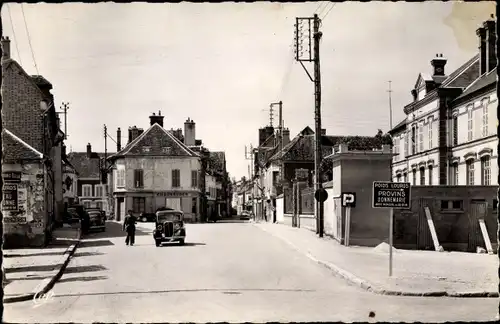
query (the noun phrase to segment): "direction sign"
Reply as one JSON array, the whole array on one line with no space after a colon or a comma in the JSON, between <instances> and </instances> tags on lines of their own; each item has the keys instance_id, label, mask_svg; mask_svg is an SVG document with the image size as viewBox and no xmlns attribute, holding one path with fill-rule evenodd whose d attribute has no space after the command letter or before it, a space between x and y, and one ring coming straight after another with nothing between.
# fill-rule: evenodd
<instances>
[{"instance_id":1,"label":"direction sign","mask_svg":"<svg viewBox=\"0 0 500 324\"><path fill-rule=\"evenodd\" d=\"M352 192L345 192L344 194L343 192L341 196L342 200L342 206L345 207L355 207L356 205L356 193Z\"/></svg>"},{"instance_id":2,"label":"direction sign","mask_svg":"<svg viewBox=\"0 0 500 324\"><path fill-rule=\"evenodd\" d=\"M373 208L394 208L405 209L410 208L411 188L410 183L391 182L385 181L373 181L373 191L372 204Z\"/></svg>"},{"instance_id":3,"label":"direction sign","mask_svg":"<svg viewBox=\"0 0 500 324\"><path fill-rule=\"evenodd\" d=\"M314 194L316 200L320 202L324 202L328 198L328 194L326 190L322 188L321 188L317 190L316 189L315 196Z\"/></svg>"}]
</instances>

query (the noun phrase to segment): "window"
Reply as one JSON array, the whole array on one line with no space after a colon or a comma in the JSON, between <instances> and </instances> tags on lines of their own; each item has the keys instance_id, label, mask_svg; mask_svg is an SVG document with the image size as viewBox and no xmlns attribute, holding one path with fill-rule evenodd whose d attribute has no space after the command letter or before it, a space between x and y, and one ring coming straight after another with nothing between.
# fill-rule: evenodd
<instances>
[{"instance_id":1,"label":"window","mask_svg":"<svg viewBox=\"0 0 500 324\"><path fill-rule=\"evenodd\" d=\"M103 186L101 185L95 185L95 196L98 197L102 197L103 195Z\"/></svg>"},{"instance_id":2,"label":"window","mask_svg":"<svg viewBox=\"0 0 500 324\"><path fill-rule=\"evenodd\" d=\"M143 188L144 186L144 171L141 169L135 169L134 172L134 187L137 188Z\"/></svg>"},{"instance_id":3,"label":"window","mask_svg":"<svg viewBox=\"0 0 500 324\"><path fill-rule=\"evenodd\" d=\"M401 182L401 174L397 174L396 179L397 179L396 182Z\"/></svg>"},{"instance_id":4,"label":"window","mask_svg":"<svg viewBox=\"0 0 500 324\"><path fill-rule=\"evenodd\" d=\"M408 149L409 143L408 138L409 140L409 135L407 132L404 136L404 156L407 157L408 155Z\"/></svg>"},{"instance_id":5,"label":"window","mask_svg":"<svg viewBox=\"0 0 500 324\"><path fill-rule=\"evenodd\" d=\"M453 144L454 146L458 145L458 116L454 116L453 119Z\"/></svg>"},{"instance_id":6,"label":"window","mask_svg":"<svg viewBox=\"0 0 500 324\"><path fill-rule=\"evenodd\" d=\"M177 188L180 187L180 170L178 169L173 169L172 172L172 186L173 188Z\"/></svg>"},{"instance_id":7,"label":"window","mask_svg":"<svg viewBox=\"0 0 500 324\"><path fill-rule=\"evenodd\" d=\"M433 179L432 174L433 176L433 166L431 165L429 165L428 170L429 174L428 179L428 184L431 185L432 185Z\"/></svg>"},{"instance_id":8,"label":"window","mask_svg":"<svg viewBox=\"0 0 500 324\"><path fill-rule=\"evenodd\" d=\"M459 167L458 163L454 163L453 166L453 172L454 172L453 176L454 182L453 184L455 185L459 185Z\"/></svg>"},{"instance_id":9,"label":"window","mask_svg":"<svg viewBox=\"0 0 500 324\"><path fill-rule=\"evenodd\" d=\"M413 169L412 185L413 185L415 186L417 181L416 170L417 169Z\"/></svg>"},{"instance_id":10,"label":"window","mask_svg":"<svg viewBox=\"0 0 500 324\"><path fill-rule=\"evenodd\" d=\"M96 207L100 209L101 210L103 210L103 205L102 201L97 201L96 203Z\"/></svg>"},{"instance_id":11,"label":"window","mask_svg":"<svg viewBox=\"0 0 500 324\"><path fill-rule=\"evenodd\" d=\"M143 149L143 152L150 152L151 151L151 147L147 146L145 146L141 149Z\"/></svg>"},{"instance_id":12,"label":"window","mask_svg":"<svg viewBox=\"0 0 500 324\"><path fill-rule=\"evenodd\" d=\"M171 147L162 147L162 152L168 154L172 153L171 152Z\"/></svg>"},{"instance_id":13,"label":"window","mask_svg":"<svg viewBox=\"0 0 500 324\"><path fill-rule=\"evenodd\" d=\"M399 137L395 137L397 138L394 138L394 154L397 154L394 158L396 161L399 160L399 149L400 141Z\"/></svg>"},{"instance_id":14,"label":"window","mask_svg":"<svg viewBox=\"0 0 500 324\"><path fill-rule=\"evenodd\" d=\"M117 175L116 180L116 184L117 188L121 188L125 187L125 169L118 169L116 173Z\"/></svg>"},{"instance_id":15,"label":"window","mask_svg":"<svg viewBox=\"0 0 500 324\"><path fill-rule=\"evenodd\" d=\"M85 197L92 197L92 186L90 185L83 185L82 188L82 196Z\"/></svg>"},{"instance_id":16,"label":"window","mask_svg":"<svg viewBox=\"0 0 500 324\"><path fill-rule=\"evenodd\" d=\"M418 152L420 152L424 151L424 135L423 133L424 127L422 123L419 128L418 126Z\"/></svg>"},{"instance_id":17,"label":"window","mask_svg":"<svg viewBox=\"0 0 500 324\"><path fill-rule=\"evenodd\" d=\"M428 125L428 149L432 149L433 147L433 131L432 126L433 128L433 123L432 119L430 119Z\"/></svg>"},{"instance_id":18,"label":"window","mask_svg":"<svg viewBox=\"0 0 500 324\"><path fill-rule=\"evenodd\" d=\"M411 154L416 154L417 147L416 146L416 126L413 126L411 130L411 145L412 151L411 149Z\"/></svg>"},{"instance_id":19,"label":"window","mask_svg":"<svg viewBox=\"0 0 500 324\"><path fill-rule=\"evenodd\" d=\"M192 170L191 173L191 187L193 188L197 188L198 186L198 171L196 170Z\"/></svg>"},{"instance_id":20,"label":"window","mask_svg":"<svg viewBox=\"0 0 500 324\"><path fill-rule=\"evenodd\" d=\"M470 107L467 112L468 118L468 141L474 140L473 139L473 112L472 107Z\"/></svg>"},{"instance_id":21,"label":"window","mask_svg":"<svg viewBox=\"0 0 500 324\"><path fill-rule=\"evenodd\" d=\"M192 198L192 213L195 214L197 213L197 198Z\"/></svg>"},{"instance_id":22,"label":"window","mask_svg":"<svg viewBox=\"0 0 500 324\"><path fill-rule=\"evenodd\" d=\"M423 167L421 167L419 171L420 171L420 185L425 185L425 168Z\"/></svg>"},{"instance_id":23,"label":"window","mask_svg":"<svg viewBox=\"0 0 500 324\"><path fill-rule=\"evenodd\" d=\"M441 210L456 211L462 211L463 209L463 200L441 200Z\"/></svg>"},{"instance_id":24,"label":"window","mask_svg":"<svg viewBox=\"0 0 500 324\"><path fill-rule=\"evenodd\" d=\"M408 181L408 177L406 172L404 173L403 174L403 182L407 182Z\"/></svg>"},{"instance_id":25,"label":"window","mask_svg":"<svg viewBox=\"0 0 500 324\"><path fill-rule=\"evenodd\" d=\"M490 185L491 181L491 169L490 156L486 156L482 158L481 159L481 173L482 185Z\"/></svg>"},{"instance_id":26,"label":"window","mask_svg":"<svg viewBox=\"0 0 500 324\"><path fill-rule=\"evenodd\" d=\"M467 181L467 185L474 185L474 159L470 159L466 161L466 171Z\"/></svg>"},{"instance_id":27,"label":"window","mask_svg":"<svg viewBox=\"0 0 500 324\"><path fill-rule=\"evenodd\" d=\"M484 99L482 102L482 136L484 137L488 136L488 99Z\"/></svg>"},{"instance_id":28,"label":"window","mask_svg":"<svg viewBox=\"0 0 500 324\"><path fill-rule=\"evenodd\" d=\"M133 197L133 204L132 209L134 213L141 213L145 212L145 197Z\"/></svg>"}]
</instances>

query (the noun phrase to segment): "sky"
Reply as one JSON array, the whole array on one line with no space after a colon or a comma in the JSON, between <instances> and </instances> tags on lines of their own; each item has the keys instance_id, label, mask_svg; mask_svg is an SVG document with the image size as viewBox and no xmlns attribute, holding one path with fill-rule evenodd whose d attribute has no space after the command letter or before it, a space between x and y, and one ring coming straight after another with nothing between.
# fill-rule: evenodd
<instances>
[{"instance_id":1,"label":"sky","mask_svg":"<svg viewBox=\"0 0 500 324\"><path fill-rule=\"evenodd\" d=\"M390 128L388 81L391 81L393 126L404 118L403 107L411 101L411 91L420 72L431 73L430 60L439 52L449 60L444 71L450 73L477 53L478 41L474 30L495 11L495 2L429 2L416 3L347 2L275 3L270 2L205 4L190 3L166 4L138 3L122 4L110 3L24 4L10 3L2 7L3 35L11 38L11 57L21 63L29 74L41 74L53 84L56 107L60 107L62 102L69 102L67 121L68 137L66 145L73 151L85 151L87 143L91 143L93 151L104 152L104 124L115 141L117 127L122 128L122 146L127 143L127 127L134 126L148 129L150 113L161 111L165 118L165 128L184 128L184 122L188 117L196 121L196 138L212 151L225 151L230 177L248 176L249 160L245 160L245 146L258 145L258 129L270 124L269 107L272 102L282 101L285 126L289 128L292 137L308 126L314 129L314 86L301 66L293 60L294 17L308 17L317 12L322 21L321 30L323 34L320 47L322 95L322 126L329 135L349 135L374 136L379 128L385 132ZM108 139L108 151L116 152L116 144ZM311 74L313 66L305 63ZM279 117L275 113L274 126Z\"/></svg>"}]
</instances>

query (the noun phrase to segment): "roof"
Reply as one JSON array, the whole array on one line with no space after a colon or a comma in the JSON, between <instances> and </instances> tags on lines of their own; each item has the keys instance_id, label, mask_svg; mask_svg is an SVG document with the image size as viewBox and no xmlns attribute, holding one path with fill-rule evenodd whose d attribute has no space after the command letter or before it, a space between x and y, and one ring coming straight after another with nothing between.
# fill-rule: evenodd
<instances>
[{"instance_id":1,"label":"roof","mask_svg":"<svg viewBox=\"0 0 500 324\"><path fill-rule=\"evenodd\" d=\"M457 69L448 76L446 80L442 83L441 87L466 87L471 82L479 76L479 53L474 56ZM472 78L474 79L468 83L466 82Z\"/></svg>"},{"instance_id":2,"label":"roof","mask_svg":"<svg viewBox=\"0 0 500 324\"><path fill-rule=\"evenodd\" d=\"M46 79L43 76L39 75L32 75L31 78L38 86L48 86L52 87L52 84Z\"/></svg>"},{"instance_id":3,"label":"roof","mask_svg":"<svg viewBox=\"0 0 500 324\"><path fill-rule=\"evenodd\" d=\"M32 147L14 134L8 130L4 128L2 131L2 142L3 154L2 158L6 161L31 160L39 160L43 158L43 154Z\"/></svg>"},{"instance_id":4,"label":"roof","mask_svg":"<svg viewBox=\"0 0 500 324\"><path fill-rule=\"evenodd\" d=\"M497 68L496 68L491 71L490 72L485 74L478 78L466 88L464 92L459 96L454 100L456 100L461 99L473 93L497 82Z\"/></svg>"},{"instance_id":5,"label":"roof","mask_svg":"<svg viewBox=\"0 0 500 324\"><path fill-rule=\"evenodd\" d=\"M87 152L72 152L67 154L67 158L81 178L100 178L100 171L101 159L98 154L95 154L90 158L87 157Z\"/></svg>"},{"instance_id":6,"label":"roof","mask_svg":"<svg viewBox=\"0 0 500 324\"><path fill-rule=\"evenodd\" d=\"M394 132L400 128L406 125L407 119L405 118L394 127L390 130L389 129L389 134L393 133Z\"/></svg>"},{"instance_id":7,"label":"roof","mask_svg":"<svg viewBox=\"0 0 500 324\"><path fill-rule=\"evenodd\" d=\"M160 155L165 156L190 156L195 157L200 156L178 139L170 132L166 130L158 124L156 123L140 135L125 147L121 151L109 157L130 156L138 155L145 156L156 156ZM168 147L168 151L164 150Z\"/></svg>"}]
</instances>

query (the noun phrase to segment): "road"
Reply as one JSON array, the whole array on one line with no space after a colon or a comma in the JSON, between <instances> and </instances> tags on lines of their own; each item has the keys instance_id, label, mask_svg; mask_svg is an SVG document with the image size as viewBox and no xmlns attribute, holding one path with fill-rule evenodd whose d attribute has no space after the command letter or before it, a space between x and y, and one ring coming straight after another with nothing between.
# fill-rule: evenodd
<instances>
[{"instance_id":1,"label":"road","mask_svg":"<svg viewBox=\"0 0 500 324\"><path fill-rule=\"evenodd\" d=\"M53 289L54 298L35 308L33 301L5 304L4 320L8 322L43 323L68 322L226 322L307 321L370 321L369 313L374 312L374 321L472 321L493 320L497 314L498 298L483 298L466 299L381 296L347 285L344 280L336 277L331 272L292 249L282 241L248 223L238 222L224 222L212 224L188 224L186 246L155 247L151 234L152 224L139 224L135 247L125 246L121 224L110 222L105 233L91 234L82 242L61 279Z\"/></svg>"}]
</instances>

